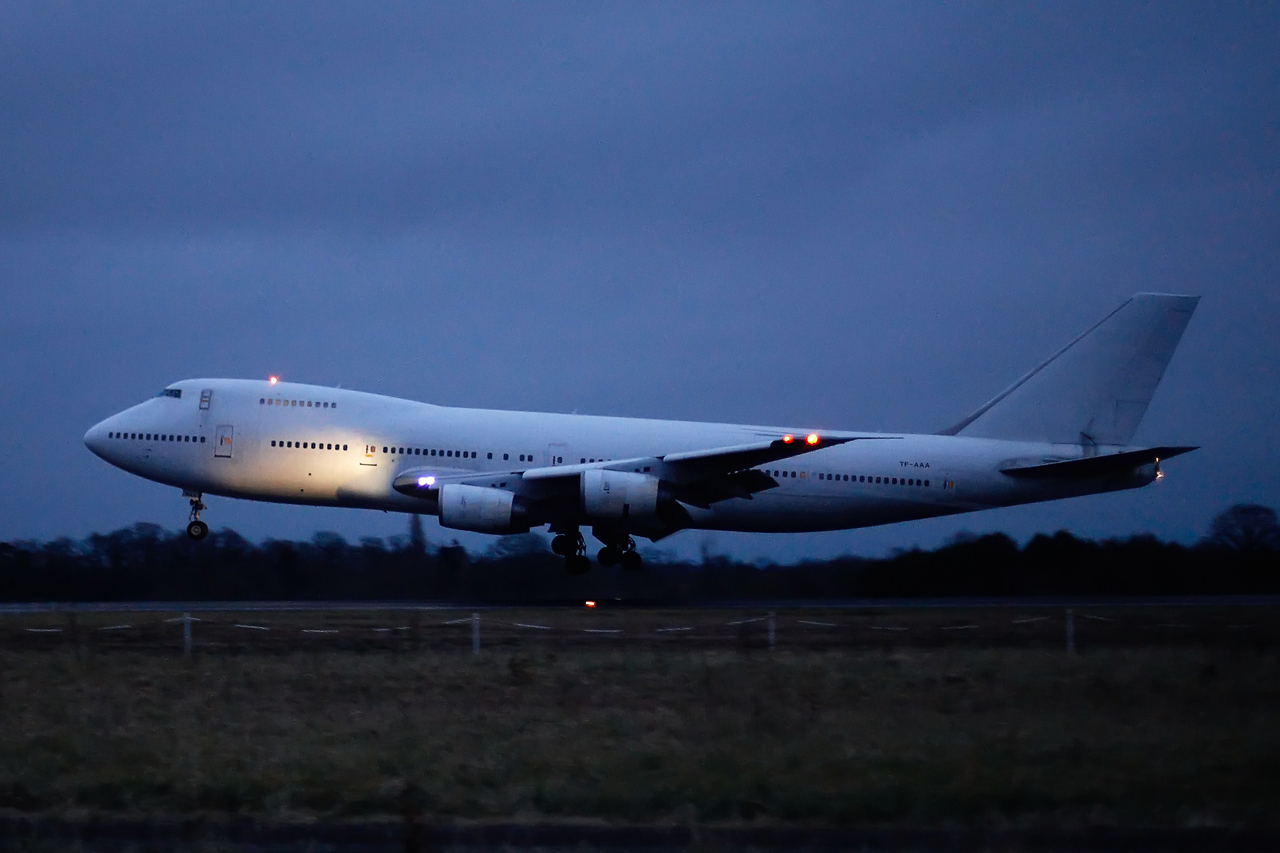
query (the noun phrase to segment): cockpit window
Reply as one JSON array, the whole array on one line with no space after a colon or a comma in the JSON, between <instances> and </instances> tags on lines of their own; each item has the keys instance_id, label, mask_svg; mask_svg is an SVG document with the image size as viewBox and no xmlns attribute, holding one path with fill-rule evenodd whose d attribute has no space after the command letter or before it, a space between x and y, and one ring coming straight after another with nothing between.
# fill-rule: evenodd
<instances>
[{"instance_id":1,"label":"cockpit window","mask_svg":"<svg viewBox=\"0 0 1280 853\"><path fill-rule=\"evenodd\" d=\"M181 389L173 388L166 388L154 396L159 397L164 397L181 398Z\"/></svg>"}]
</instances>

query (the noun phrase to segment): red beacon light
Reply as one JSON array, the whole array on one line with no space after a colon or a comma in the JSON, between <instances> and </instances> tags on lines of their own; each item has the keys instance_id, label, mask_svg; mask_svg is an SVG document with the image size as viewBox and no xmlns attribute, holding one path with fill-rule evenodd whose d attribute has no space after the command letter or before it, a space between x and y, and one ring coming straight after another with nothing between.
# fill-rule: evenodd
<instances>
[{"instance_id":1,"label":"red beacon light","mask_svg":"<svg viewBox=\"0 0 1280 853\"><path fill-rule=\"evenodd\" d=\"M808 445L817 445L819 442L819 437L816 433L812 433L807 436L805 440Z\"/></svg>"},{"instance_id":2,"label":"red beacon light","mask_svg":"<svg viewBox=\"0 0 1280 853\"><path fill-rule=\"evenodd\" d=\"M278 383L279 377L272 374L269 378L269 384L274 385Z\"/></svg>"},{"instance_id":3,"label":"red beacon light","mask_svg":"<svg viewBox=\"0 0 1280 853\"><path fill-rule=\"evenodd\" d=\"M794 441L794 436L791 434L785 434L782 438L783 443L789 444Z\"/></svg>"}]
</instances>

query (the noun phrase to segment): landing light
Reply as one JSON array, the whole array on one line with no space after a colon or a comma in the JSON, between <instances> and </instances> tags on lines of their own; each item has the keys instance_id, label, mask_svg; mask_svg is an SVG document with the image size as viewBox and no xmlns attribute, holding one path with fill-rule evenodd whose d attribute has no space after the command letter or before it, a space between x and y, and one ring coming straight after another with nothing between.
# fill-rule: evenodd
<instances>
[{"instance_id":1,"label":"landing light","mask_svg":"<svg viewBox=\"0 0 1280 853\"><path fill-rule=\"evenodd\" d=\"M269 384L273 385L277 384L279 380L278 376L273 375L269 377Z\"/></svg>"},{"instance_id":2,"label":"landing light","mask_svg":"<svg viewBox=\"0 0 1280 853\"><path fill-rule=\"evenodd\" d=\"M433 476L422 476L418 478L418 483L419 487L426 487L433 486L437 479Z\"/></svg>"},{"instance_id":3,"label":"landing light","mask_svg":"<svg viewBox=\"0 0 1280 853\"><path fill-rule=\"evenodd\" d=\"M806 438L806 443L811 446L819 443L819 435L811 433Z\"/></svg>"}]
</instances>

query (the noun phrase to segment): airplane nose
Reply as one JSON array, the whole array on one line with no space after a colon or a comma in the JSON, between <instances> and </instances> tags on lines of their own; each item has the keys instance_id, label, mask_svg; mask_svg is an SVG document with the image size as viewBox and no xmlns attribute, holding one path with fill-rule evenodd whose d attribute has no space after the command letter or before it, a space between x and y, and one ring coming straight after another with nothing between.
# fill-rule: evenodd
<instances>
[{"instance_id":1,"label":"airplane nose","mask_svg":"<svg viewBox=\"0 0 1280 853\"><path fill-rule=\"evenodd\" d=\"M105 421L91 427L84 435L83 440L87 448L100 457L105 459L105 450L106 422Z\"/></svg>"}]
</instances>

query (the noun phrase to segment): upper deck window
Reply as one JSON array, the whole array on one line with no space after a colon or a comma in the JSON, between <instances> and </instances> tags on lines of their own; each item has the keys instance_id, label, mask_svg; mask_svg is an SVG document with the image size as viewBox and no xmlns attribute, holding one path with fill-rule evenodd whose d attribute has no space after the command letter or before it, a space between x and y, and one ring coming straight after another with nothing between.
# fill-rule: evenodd
<instances>
[{"instance_id":1,"label":"upper deck window","mask_svg":"<svg viewBox=\"0 0 1280 853\"><path fill-rule=\"evenodd\" d=\"M164 397L181 398L181 389L175 388L166 388L154 396L159 397Z\"/></svg>"}]
</instances>

